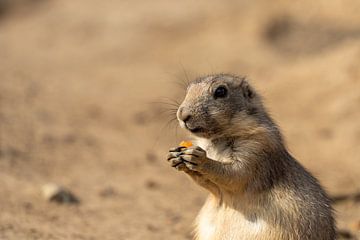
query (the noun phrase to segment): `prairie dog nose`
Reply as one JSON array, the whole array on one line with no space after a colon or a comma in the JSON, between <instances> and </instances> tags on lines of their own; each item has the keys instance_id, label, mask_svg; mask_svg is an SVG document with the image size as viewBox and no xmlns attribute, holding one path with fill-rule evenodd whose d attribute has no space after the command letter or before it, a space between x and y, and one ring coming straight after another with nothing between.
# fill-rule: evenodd
<instances>
[{"instance_id":1,"label":"prairie dog nose","mask_svg":"<svg viewBox=\"0 0 360 240\"><path fill-rule=\"evenodd\" d=\"M185 107L180 107L177 114L178 119L183 121L185 124L191 117L191 116L190 112L185 109L183 108Z\"/></svg>"}]
</instances>

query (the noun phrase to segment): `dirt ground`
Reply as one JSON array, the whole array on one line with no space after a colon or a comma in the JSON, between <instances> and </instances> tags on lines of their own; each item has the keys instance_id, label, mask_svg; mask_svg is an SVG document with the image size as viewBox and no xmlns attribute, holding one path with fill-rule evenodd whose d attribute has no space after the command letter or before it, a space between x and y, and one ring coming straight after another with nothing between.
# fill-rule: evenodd
<instances>
[{"instance_id":1,"label":"dirt ground","mask_svg":"<svg viewBox=\"0 0 360 240\"><path fill-rule=\"evenodd\" d=\"M188 78L215 72L230 72L247 76L265 98L266 104L282 130L291 153L317 177L332 196L337 199L335 205L338 227L359 236L360 220L360 197L348 197L360 192L360 3L356 0L343 1L339 0L263 1L178 1L22 0L0 0L0 240L45 239L132 239L191 239L192 223L206 196L206 192L193 184L187 177L169 167L165 158L168 149L187 137L186 133L176 127L176 122L167 124L172 117L163 112L173 98L181 102L184 92L178 83ZM49 203L41 196L41 185L54 182L67 187L79 197L80 203L76 205Z\"/></svg>"}]
</instances>

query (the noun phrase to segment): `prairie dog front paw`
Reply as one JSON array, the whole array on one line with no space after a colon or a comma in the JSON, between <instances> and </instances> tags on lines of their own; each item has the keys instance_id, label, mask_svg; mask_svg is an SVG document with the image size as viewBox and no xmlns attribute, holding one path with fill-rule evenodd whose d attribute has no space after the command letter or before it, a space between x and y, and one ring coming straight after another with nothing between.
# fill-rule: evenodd
<instances>
[{"instance_id":1,"label":"prairie dog front paw","mask_svg":"<svg viewBox=\"0 0 360 240\"><path fill-rule=\"evenodd\" d=\"M206 151L201 148L197 146L194 146L186 148L184 147L171 148L167 158L171 166L179 170L185 170L184 165L187 169L198 172L202 172L203 170L204 165L209 159L207 158Z\"/></svg>"}]
</instances>

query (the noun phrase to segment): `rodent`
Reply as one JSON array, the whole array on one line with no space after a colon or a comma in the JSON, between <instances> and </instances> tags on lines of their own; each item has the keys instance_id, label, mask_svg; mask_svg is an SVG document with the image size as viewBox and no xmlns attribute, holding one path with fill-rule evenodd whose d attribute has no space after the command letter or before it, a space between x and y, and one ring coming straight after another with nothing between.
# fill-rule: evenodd
<instances>
[{"instance_id":1,"label":"rodent","mask_svg":"<svg viewBox=\"0 0 360 240\"><path fill-rule=\"evenodd\" d=\"M216 74L198 78L189 84L185 98L177 110L177 116L180 126L191 132L194 139L194 146L188 148L178 147L170 149L167 159L171 166L186 173L198 184L211 192L196 219L194 235L196 240L331 240L336 238L335 224L330 199L319 183L287 150L279 129L272 119L263 105L261 97L248 82L246 78L230 74Z\"/></svg>"}]
</instances>

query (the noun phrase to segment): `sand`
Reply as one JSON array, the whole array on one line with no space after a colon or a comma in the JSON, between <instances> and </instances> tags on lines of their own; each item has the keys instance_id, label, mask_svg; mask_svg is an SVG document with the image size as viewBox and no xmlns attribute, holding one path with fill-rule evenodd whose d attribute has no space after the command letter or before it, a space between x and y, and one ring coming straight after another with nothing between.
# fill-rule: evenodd
<instances>
[{"instance_id":1,"label":"sand","mask_svg":"<svg viewBox=\"0 0 360 240\"><path fill-rule=\"evenodd\" d=\"M266 104L282 130L291 153L318 178L332 197L359 193L360 159L360 6L359 1L260 1L119 1L81 0L73 1L51 0L0 0L0 239L101 239L105 240L120 239L191 239L192 223L207 194L184 175L168 166L165 157L169 148L188 138L188 134L179 128L168 112L164 112L174 100L181 101L184 94L182 82L204 74L219 72L229 72L247 76L264 97ZM360 220L360 202L345 200L335 205L339 228L356 232L356 225ZM81 202L73 205L49 203L41 195L41 186L51 181L72 190Z\"/></svg>"}]
</instances>

